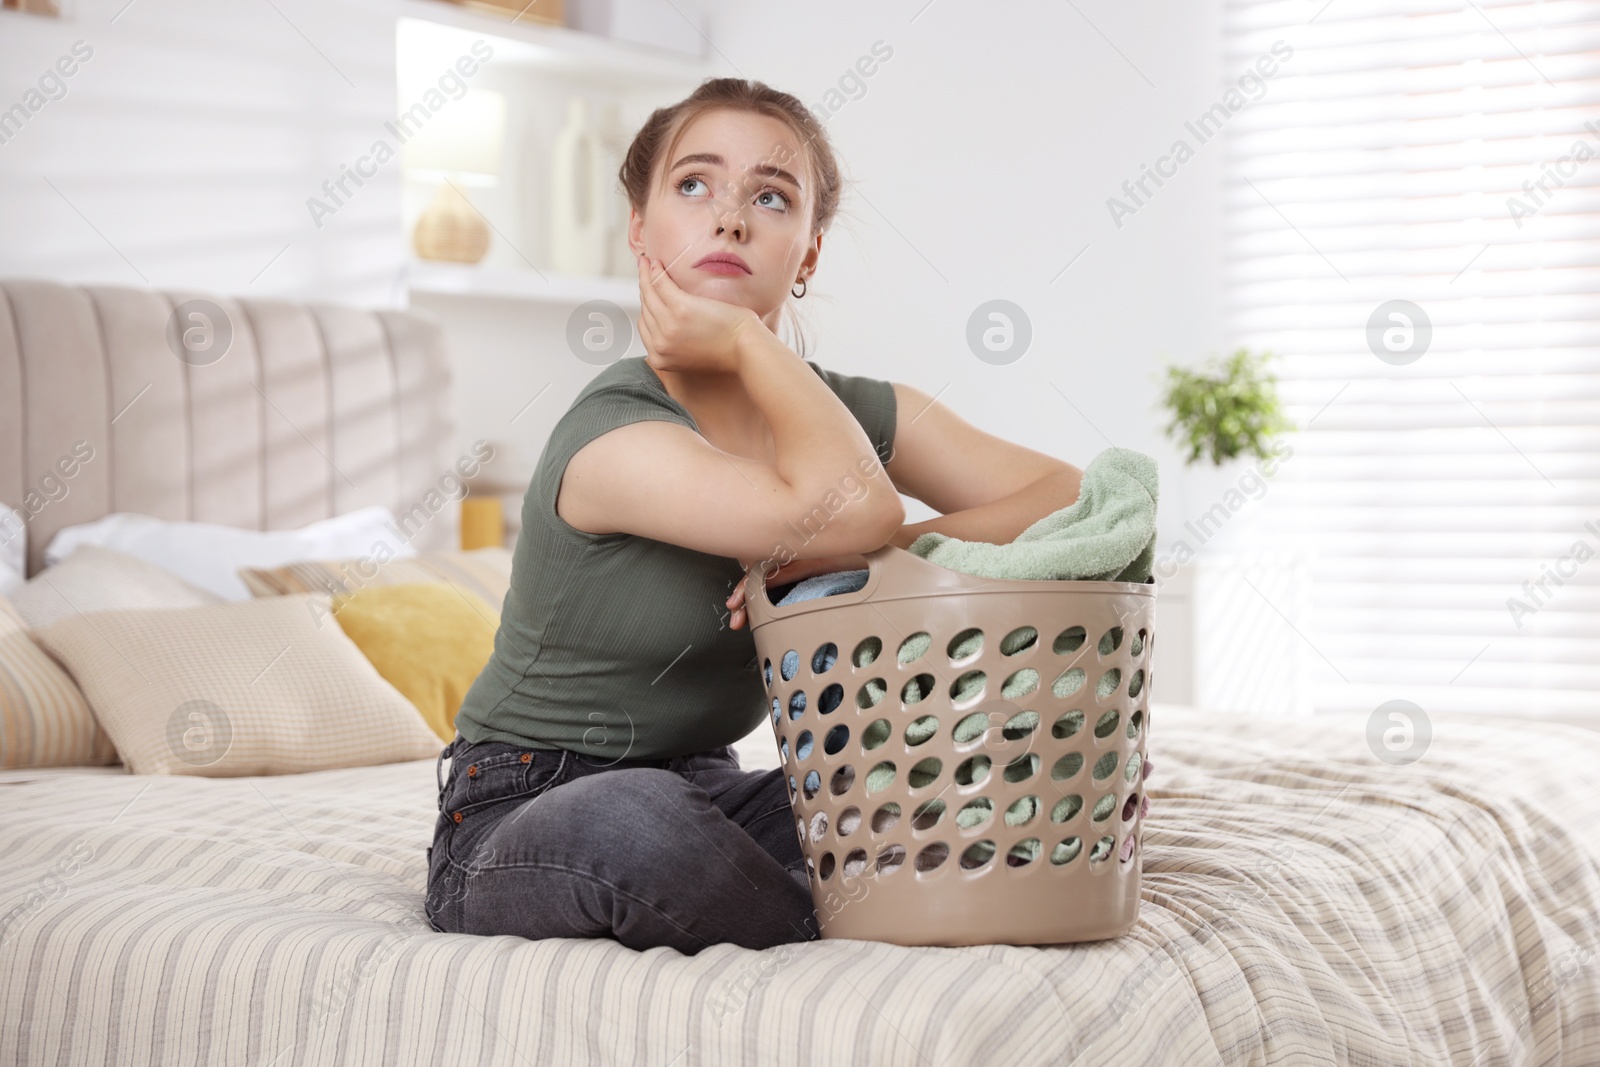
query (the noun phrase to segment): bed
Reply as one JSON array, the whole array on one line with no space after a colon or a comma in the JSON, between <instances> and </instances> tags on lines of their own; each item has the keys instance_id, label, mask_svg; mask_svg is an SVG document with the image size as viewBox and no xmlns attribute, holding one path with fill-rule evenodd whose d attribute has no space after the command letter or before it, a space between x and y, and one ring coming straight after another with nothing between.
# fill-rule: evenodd
<instances>
[{"instance_id":1,"label":"bed","mask_svg":"<svg viewBox=\"0 0 1600 1067\"><path fill-rule=\"evenodd\" d=\"M1439 720L1422 758L1400 766L1375 758L1362 720L1269 721L1156 703L1151 704L1141 913L1133 933L1112 941L1062 946L907 947L851 939L792 944L761 952L720 944L687 958L667 948L638 952L609 941L452 935L432 931L421 910L436 805L435 761L422 759L326 771L224 778L131 774L121 765L0 771L0 1062L23 1064L846 1064L1600 1064L1600 787L1600 733L1562 724ZM436 326L418 315L286 304L235 307L257 331L248 350L259 375L286 383L308 373L300 422L345 458L361 456L362 490L333 484L309 442L251 429L235 441L208 405L246 402L236 391L109 423L122 403L165 367L140 339L188 295L6 282L0 313L0 403L8 406L3 461L0 500L34 476L21 457L53 455L80 431L97 433L115 459L107 481L41 512L30 529L30 574L51 531L119 508L268 529L322 518L359 504L402 500L457 448L438 397L448 397L448 366ZM746 767L778 765L765 725L737 746ZM284 494L284 470L319 486L318 493ZM228 464L189 443L210 434L225 445ZM14 421L25 402L50 417Z\"/></svg>"}]
</instances>

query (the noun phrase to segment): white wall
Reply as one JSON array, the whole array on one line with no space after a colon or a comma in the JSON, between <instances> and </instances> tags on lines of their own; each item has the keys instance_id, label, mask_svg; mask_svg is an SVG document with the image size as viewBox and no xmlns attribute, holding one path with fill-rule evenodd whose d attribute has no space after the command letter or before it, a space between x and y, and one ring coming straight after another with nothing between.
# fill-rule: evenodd
<instances>
[{"instance_id":1,"label":"white wall","mask_svg":"<svg viewBox=\"0 0 1600 1067\"><path fill-rule=\"evenodd\" d=\"M370 305L404 303L395 286L402 255L398 163L384 168L319 229L305 205L340 168L368 150L396 109L393 0L291 0L222 4L185 0L79 0L71 22L0 10L0 111L20 104L78 40L92 53L62 85L20 124L6 123L0 150L0 277L36 276L68 281L193 288L243 295L287 295Z\"/></svg>"}]
</instances>

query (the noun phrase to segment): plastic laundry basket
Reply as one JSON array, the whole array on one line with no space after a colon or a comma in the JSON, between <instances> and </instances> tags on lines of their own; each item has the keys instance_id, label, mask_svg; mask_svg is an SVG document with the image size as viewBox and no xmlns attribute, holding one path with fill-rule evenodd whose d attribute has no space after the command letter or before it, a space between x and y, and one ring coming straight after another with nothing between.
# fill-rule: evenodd
<instances>
[{"instance_id":1,"label":"plastic laundry basket","mask_svg":"<svg viewBox=\"0 0 1600 1067\"><path fill-rule=\"evenodd\" d=\"M1137 918L1140 883L1155 586L1131 582L990 580L950 570L888 544L868 554L869 572L863 589L778 607L770 602L759 567L749 573L746 602L822 936L920 945L1043 944L1096 940L1127 933Z\"/></svg>"}]
</instances>

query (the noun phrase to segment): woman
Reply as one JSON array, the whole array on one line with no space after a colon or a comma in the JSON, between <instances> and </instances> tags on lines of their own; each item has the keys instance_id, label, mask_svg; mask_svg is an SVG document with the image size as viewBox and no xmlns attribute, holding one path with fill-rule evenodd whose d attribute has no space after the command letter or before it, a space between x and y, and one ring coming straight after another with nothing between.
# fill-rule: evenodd
<instances>
[{"instance_id":1,"label":"woman","mask_svg":"<svg viewBox=\"0 0 1600 1067\"><path fill-rule=\"evenodd\" d=\"M427 916L439 931L548 937L611 937L637 949L667 946L689 955L721 941L758 949L819 936L784 774L741 770L731 744L762 725L766 700L743 610L744 573L760 564L770 586L865 563L861 553L935 529L967 539L1005 541L1076 497L1078 469L978 431L918 389L823 369L799 357L775 336L786 295L802 296L839 202L840 176L824 131L795 97L740 79L709 79L679 105L655 111L636 137L619 173L631 204L629 241L639 260L643 357L619 359L595 377L556 424L530 485L493 656L462 702L453 743L429 860ZM904 526L903 491L950 515Z\"/></svg>"}]
</instances>

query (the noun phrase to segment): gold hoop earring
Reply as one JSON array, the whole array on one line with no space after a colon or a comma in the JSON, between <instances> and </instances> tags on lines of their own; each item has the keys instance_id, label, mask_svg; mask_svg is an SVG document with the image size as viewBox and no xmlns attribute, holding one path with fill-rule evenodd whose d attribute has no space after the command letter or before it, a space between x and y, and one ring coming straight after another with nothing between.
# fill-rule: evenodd
<instances>
[{"instance_id":1,"label":"gold hoop earring","mask_svg":"<svg viewBox=\"0 0 1600 1067\"><path fill-rule=\"evenodd\" d=\"M797 298L802 298L806 295L807 287L807 279L801 278L798 283L800 286L800 292L796 293L791 286L791 295Z\"/></svg>"}]
</instances>

